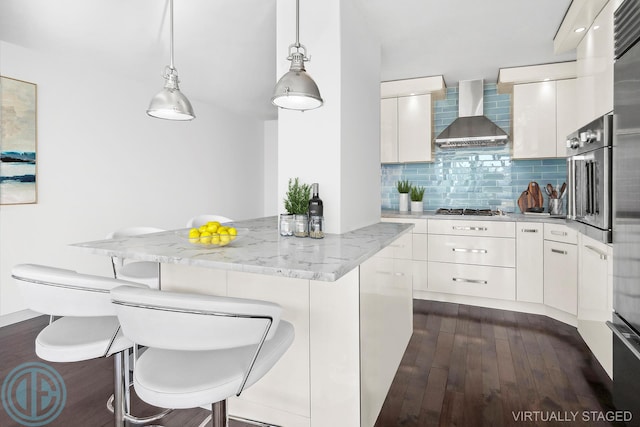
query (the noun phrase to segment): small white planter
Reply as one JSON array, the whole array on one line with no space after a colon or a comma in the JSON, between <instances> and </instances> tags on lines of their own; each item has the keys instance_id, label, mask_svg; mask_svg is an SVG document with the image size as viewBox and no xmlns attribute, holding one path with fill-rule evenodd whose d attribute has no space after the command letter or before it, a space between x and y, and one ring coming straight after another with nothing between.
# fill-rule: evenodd
<instances>
[{"instance_id":1,"label":"small white planter","mask_svg":"<svg viewBox=\"0 0 640 427\"><path fill-rule=\"evenodd\" d=\"M411 201L411 212L423 212L423 201Z\"/></svg>"},{"instance_id":2,"label":"small white planter","mask_svg":"<svg viewBox=\"0 0 640 427\"><path fill-rule=\"evenodd\" d=\"M399 211L402 212L408 212L409 210L409 194L407 193L399 193Z\"/></svg>"}]
</instances>

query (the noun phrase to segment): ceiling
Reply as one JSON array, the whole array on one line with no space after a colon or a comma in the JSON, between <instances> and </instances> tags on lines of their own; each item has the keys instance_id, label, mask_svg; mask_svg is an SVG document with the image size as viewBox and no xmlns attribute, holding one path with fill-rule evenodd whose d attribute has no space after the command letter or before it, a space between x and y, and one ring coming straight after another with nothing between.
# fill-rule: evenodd
<instances>
[{"instance_id":1,"label":"ceiling","mask_svg":"<svg viewBox=\"0 0 640 427\"><path fill-rule=\"evenodd\" d=\"M499 68L575 60L575 50L558 55L553 54L553 38L572 0L352 0L360 10L369 28L381 42L381 77L383 81L436 75L443 75L448 86L456 86L459 80L483 78L488 83L496 81ZM270 104L271 91L276 81L276 0L174 0L175 64L180 74L182 89L197 109L197 102L208 102L263 119L277 118L276 108ZM169 59L168 48L167 0L1 0L0 5L0 40L33 49L47 51L62 58L70 57L121 73L136 81L145 81L157 75L159 91L163 83L160 76Z\"/></svg>"}]
</instances>

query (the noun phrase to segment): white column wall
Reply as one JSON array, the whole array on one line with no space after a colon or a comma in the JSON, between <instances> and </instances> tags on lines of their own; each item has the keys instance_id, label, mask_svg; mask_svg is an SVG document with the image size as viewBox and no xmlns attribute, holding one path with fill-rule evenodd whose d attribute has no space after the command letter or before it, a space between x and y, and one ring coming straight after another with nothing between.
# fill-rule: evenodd
<instances>
[{"instance_id":1,"label":"white column wall","mask_svg":"<svg viewBox=\"0 0 640 427\"><path fill-rule=\"evenodd\" d=\"M321 108L305 112L280 110L278 125L278 200L280 211L284 212L283 199L286 193L289 178L298 177L307 184L320 183L320 196L324 202L325 228L328 233L344 233L378 221L380 213L379 114L379 45L366 30L364 23L350 1L337 1L307 0L300 3L300 42L307 47L312 60L306 64L307 71L318 85L325 103ZM281 77L289 68L290 62L286 60L289 45L295 41L295 0L277 0L277 77Z\"/></svg>"},{"instance_id":2,"label":"white column wall","mask_svg":"<svg viewBox=\"0 0 640 427\"><path fill-rule=\"evenodd\" d=\"M341 46L342 91L341 96L341 186L340 214L342 230L346 232L370 224L379 222L381 201L380 133L380 45L373 33L368 30L352 1L341 1Z\"/></svg>"},{"instance_id":3,"label":"white column wall","mask_svg":"<svg viewBox=\"0 0 640 427\"><path fill-rule=\"evenodd\" d=\"M163 82L159 75L164 63L158 63L158 74L136 82L124 80L113 70L98 69L79 58L60 58L0 41L0 74L38 84L38 136L37 157L38 203L29 205L4 205L0 207L0 316L23 309L24 305L10 276L12 266L19 263L41 263L97 274L111 275L109 259L67 247L70 243L101 239L114 229L129 226L144 225L170 229L184 227L189 217L202 213L215 213L238 219L263 216L264 122L233 114L216 107L198 102L197 93L185 91L194 105L197 118L191 122L169 122L148 117L145 111L152 96L161 89ZM183 87L188 87L186 75Z\"/></svg>"}]
</instances>

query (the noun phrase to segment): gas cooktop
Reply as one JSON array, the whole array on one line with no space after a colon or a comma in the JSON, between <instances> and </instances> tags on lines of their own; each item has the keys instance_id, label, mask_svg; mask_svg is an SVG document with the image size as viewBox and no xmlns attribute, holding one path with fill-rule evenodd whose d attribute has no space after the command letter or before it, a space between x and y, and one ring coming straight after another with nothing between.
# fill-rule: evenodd
<instances>
[{"instance_id":1,"label":"gas cooktop","mask_svg":"<svg viewBox=\"0 0 640 427\"><path fill-rule=\"evenodd\" d=\"M465 215L488 216L501 215L501 211L494 211L490 209L485 209L453 208L439 208L436 212L436 214L441 215Z\"/></svg>"}]
</instances>

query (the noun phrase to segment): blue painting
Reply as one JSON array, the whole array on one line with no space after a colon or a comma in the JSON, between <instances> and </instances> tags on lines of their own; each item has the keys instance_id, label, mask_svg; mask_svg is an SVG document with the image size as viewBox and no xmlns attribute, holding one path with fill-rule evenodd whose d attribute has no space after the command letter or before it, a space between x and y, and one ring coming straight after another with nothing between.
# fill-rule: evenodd
<instances>
[{"instance_id":1,"label":"blue painting","mask_svg":"<svg viewBox=\"0 0 640 427\"><path fill-rule=\"evenodd\" d=\"M1 108L0 117L1 126L0 177L0 204L19 204L36 203L37 199L36 182L37 108L37 89L35 84L6 77L0 76L0 104Z\"/></svg>"}]
</instances>

